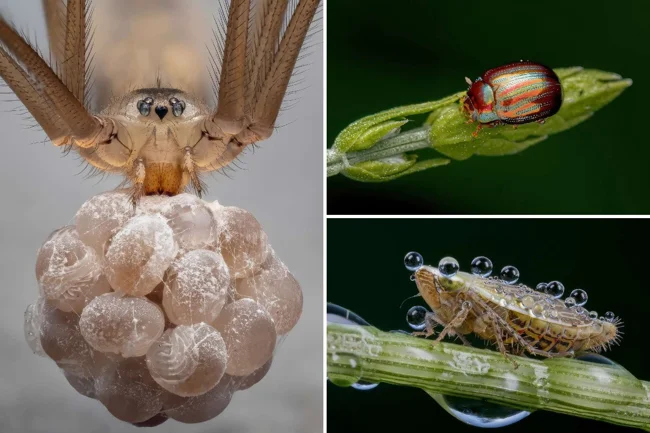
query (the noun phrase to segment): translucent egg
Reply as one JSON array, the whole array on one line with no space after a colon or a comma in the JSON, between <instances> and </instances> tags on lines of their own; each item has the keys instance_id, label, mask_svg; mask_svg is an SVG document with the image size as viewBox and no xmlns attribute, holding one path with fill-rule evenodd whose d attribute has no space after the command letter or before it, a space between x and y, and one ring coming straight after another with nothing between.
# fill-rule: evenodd
<instances>
[{"instance_id":1,"label":"translucent egg","mask_svg":"<svg viewBox=\"0 0 650 433\"><path fill-rule=\"evenodd\" d=\"M175 324L183 324L187 325L203 322L210 323L214 321L226 302L231 281L228 268L221 255L212 251L204 250L195 250L187 253L174 261L166 274L162 300L163 307L170 321Z\"/></svg>"},{"instance_id":2,"label":"translucent egg","mask_svg":"<svg viewBox=\"0 0 650 433\"><path fill-rule=\"evenodd\" d=\"M152 345L147 353L146 362L153 378L163 388L177 395L188 397L204 394L215 386L221 379L225 371L228 359L225 343L219 332L209 325L202 323L187 326L182 324L173 329L168 329L158 341Z\"/></svg>"},{"instance_id":3,"label":"translucent egg","mask_svg":"<svg viewBox=\"0 0 650 433\"><path fill-rule=\"evenodd\" d=\"M571 292L570 297L575 299L576 303L576 305L581 306L585 305L588 299L588 297L587 292L581 289L576 289Z\"/></svg>"},{"instance_id":4,"label":"translucent egg","mask_svg":"<svg viewBox=\"0 0 650 433\"><path fill-rule=\"evenodd\" d=\"M186 251L198 249L211 249L216 248L217 227L212 212L201 199L194 195L185 193L171 197L159 196L142 197L140 213L159 213L168 220L168 224L172 229L180 249Z\"/></svg>"},{"instance_id":5,"label":"translucent egg","mask_svg":"<svg viewBox=\"0 0 650 433\"><path fill-rule=\"evenodd\" d=\"M285 265L272 253L270 258L266 261L259 272L253 276L236 281L236 299L249 298L259 303L273 318L278 336L289 332L295 325L301 316L303 304L303 295L299 284Z\"/></svg>"},{"instance_id":6,"label":"translucent egg","mask_svg":"<svg viewBox=\"0 0 650 433\"><path fill-rule=\"evenodd\" d=\"M546 288L546 293L555 298L559 298L563 295L565 290L564 286L561 282L557 281L553 281L549 283L548 284Z\"/></svg>"},{"instance_id":7,"label":"translucent egg","mask_svg":"<svg viewBox=\"0 0 650 433\"><path fill-rule=\"evenodd\" d=\"M122 296L117 293L110 293L95 298L83 311L79 323L81 333L87 342L96 350L103 352L119 353L125 357L138 357L146 354L149 348L163 333L165 322L164 315L160 307L147 299Z\"/></svg>"},{"instance_id":8,"label":"translucent egg","mask_svg":"<svg viewBox=\"0 0 650 433\"><path fill-rule=\"evenodd\" d=\"M226 373L235 376L247 376L262 366L272 357L277 337L273 320L261 305L250 299L241 299L225 306L213 326L220 332L226 344L228 355L228 362Z\"/></svg>"},{"instance_id":9,"label":"translucent egg","mask_svg":"<svg viewBox=\"0 0 650 433\"><path fill-rule=\"evenodd\" d=\"M24 314L24 331L25 339L32 352L40 356L45 357L47 356L41 344L41 324L42 318L41 313L42 305L44 301L41 297L36 302L28 306Z\"/></svg>"},{"instance_id":10,"label":"translucent egg","mask_svg":"<svg viewBox=\"0 0 650 433\"><path fill-rule=\"evenodd\" d=\"M92 399L96 399L95 383L95 379L93 376L89 376L77 375L70 372L63 370L64 376L70 385L80 394Z\"/></svg>"},{"instance_id":11,"label":"translucent egg","mask_svg":"<svg viewBox=\"0 0 650 433\"><path fill-rule=\"evenodd\" d=\"M172 230L166 223L165 219L159 215L140 215L133 218L114 236L106 253L106 275L113 289L134 296L143 296L151 292L162 280L165 271L170 265L177 253L177 249Z\"/></svg>"},{"instance_id":12,"label":"translucent egg","mask_svg":"<svg viewBox=\"0 0 650 433\"><path fill-rule=\"evenodd\" d=\"M133 423L144 422L155 416L162 410L163 402L162 397L163 393L161 389L152 378L146 365L144 357L124 359L98 377L95 386L97 397L113 416L123 421Z\"/></svg>"},{"instance_id":13,"label":"translucent egg","mask_svg":"<svg viewBox=\"0 0 650 433\"><path fill-rule=\"evenodd\" d=\"M231 278L243 278L254 274L266 260L269 253L268 239L266 234L259 223L251 213L236 207L221 207L214 213L217 224L219 235L218 237L223 257L230 270Z\"/></svg>"},{"instance_id":14,"label":"translucent egg","mask_svg":"<svg viewBox=\"0 0 650 433\"><path fill-rule=\"evenodd\" d=\"M111 359L96 351L88 344L80 333L79 316L75 313L67 313L60 310L47 301L42 304L40 324L40 340L43 351L61 368L75 375L87 377L95 375L103 369L106 365L111 363Z\"/></svg>"},{"instance_id":15,"label":"translucent egg","mask_svg":"<svg viewBox=\"0 0 650 433\"><path fill-rule=\"evenodd\" d=\"M126 190L119 190L104 193L94 196L82 205L75 217L75 223L79 237L86 245L92 248L102 256L106 242L134 215L134 208L131 196Z\"/></svg>"},{"instance_id":16,"label":"translucent egg","mask_svg":"<svg viewBox=\"0 0 650 433\"><path fill-rule=\"evenodd\" d=\"M73 226L66 226L52 233L48 239L38 251L36 267L36 276L43 295L63 311L73 311L80 313L84 306L94 297L112 290L101 274L101 265L97 253L82 242Z\"/></svg>"},{"instance_id":17,"label":"translucent egg","mask_svg":"<svg viewBox=\"0 0 650 433\"><path fill-rule=\"evenodd\" d=\"M261 381L266 375L269 371L271 367L273 358L271 358L261 367L256 370L252 373L246 376L229 376L236 379L236 386L237 390L245 390L250 388Z\"/></svg>"},{"instance_id":18,"label":"translucent egg","mask_svg":"<svg viewBox=\"0 0 650 433\"><path fill-rule=\"evenodd\" d=\"M214 418L221 414L228 406L235 391L234 382L228 375L224 375L217 385L206 393L195 397L183 397L168 393L163 395L164 411L169 417L179 422L191 424L204 422Z\"/></svg>"}]
</instances>

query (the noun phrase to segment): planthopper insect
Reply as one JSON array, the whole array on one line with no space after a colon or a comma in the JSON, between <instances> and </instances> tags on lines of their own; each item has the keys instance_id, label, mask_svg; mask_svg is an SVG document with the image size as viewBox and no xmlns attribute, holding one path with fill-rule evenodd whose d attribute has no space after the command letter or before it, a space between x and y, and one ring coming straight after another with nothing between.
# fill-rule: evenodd
<instances>
[{"instance_id":1,"label":"planthopper insect","mask_svg":"<svg viewBox=\"0 0 650 433\"><path fill-rule=\"evenodd\" d=\"M218 28L214 32L213 49L202 56L191 56L184 47L165 39L164 35L190 35L195 26L184 15L189 6L167 1L118 2L121 8L142 18L135 29L126 29L120 20L107 17L95 10L93 14L115 26L105 33L95 33L91 21L91 0L43 0L50 48L49 62L4 17L0 15L0 76L25 106L54 145L73 150L99 171L123 174L131 186L134 200L144 195L177 195L190 186L200 195L204 187L199 174L227 167L245 148L271 136L296 64L321 0L232 0L228 2L214 2ZM201 69L209 69L210 83L203 87L191 88L184 82ZM113 54L109 60L93 56L93 43L107 38ZM134 37L119 47L113 40L129 32ZM160 74L169 72L177 78L164 83ZM158 20L158 10L167 8L173 12ZM99 79L92 81L93 64L101 66L94 70ZM99 6L109 0L98 0ZM142 72L135 78L134 71ZM120 87L115 82L127 83Z\"/></svg>"},{"instance_id":2,"label":"planthopper insect","mask_svg":"<svg viewBox=\"0 0 650 433\"><path fill-rule=\"evenodd\" d=\"M470 118L469 123L478 122L477 130L472 134L476 137L483 126L492 127L503 124L519 125L534 122L544 123L545 119L557 113L562 105L562 88L558 77L551 69L538 63L521 61L516 63L512 63L488 70L473 83L468 77L466 80L470 87L462 100L462 109Z\"/></svg>"},{"instance_id":3,"label":"planthopper insect","mask_svg":"<svg viewBox=\"0 0 650 433\"><path fill-rule=\"evenodd\" d=\"M469 344L464 335L472 334L497 345L501 353L520 355L524 353L546 357L559 357L570 356L579 351L601 351L620 341L622 322L610 312L599 318L595 311L589 312L581 306L586 303L587 293L577 288L565 300L561 300L564 289L560 282L542 283L534 290L522 284L516 284L519 274L515 267L507 266L502 270L500 279L491 277L492 264L486 257L477 257L472 264L472 273L460 272L457 260L449 257L442 259L438 267L424 266L421 254L410 252L405 258L405 265L410 271L414 271L414 279L420 294L433 311L425 315L425 331L418 335L434 336L434 327L439 324L444 327L435 341L439 341L447 335L456 336L465 344Z\"/></svg>"}]
</instances>

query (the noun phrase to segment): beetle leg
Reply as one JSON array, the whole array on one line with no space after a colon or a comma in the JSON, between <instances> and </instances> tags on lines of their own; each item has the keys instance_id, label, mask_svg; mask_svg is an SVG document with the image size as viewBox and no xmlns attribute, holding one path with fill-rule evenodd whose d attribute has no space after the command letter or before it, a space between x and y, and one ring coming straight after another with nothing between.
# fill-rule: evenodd
<instances>
[{"instance_id":1,"label":"beetle leg","mask_svg":"<svg viewBox=\"0 0 650 433\"><path fill-rule=\"evenodd\" d=\"M545 124L546 120L544 119L539 119L538 121L537 119L537 123L541 124Z\"/></svg>"},{"instance_id":2,"label":"beetle leg","mask_svg":"<svg viewBox=\"0 0 650 433\"><path fill-rule=\"evenodd\" d=\"M480 123L479 122L476 129L472 134L472 135L474 138L478 138L478 134L481 129L482 129L483 125Z\"/></svg>"},{"instance_id":3,"label":"beetle leg","mask_svg":"<svg viewBox=\"0 0 650 433\"><path fill-rule=\"evenodd\" d=\"M518 128L519 125L513 125L513 130L519 129Z\"/></svg>"}]
</instances>

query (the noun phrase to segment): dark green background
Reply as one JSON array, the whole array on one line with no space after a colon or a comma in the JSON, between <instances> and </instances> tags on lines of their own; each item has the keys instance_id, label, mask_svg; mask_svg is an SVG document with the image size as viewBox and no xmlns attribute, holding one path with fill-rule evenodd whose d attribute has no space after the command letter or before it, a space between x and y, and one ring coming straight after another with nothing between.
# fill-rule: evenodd
<instances>
[{"instance_id":1,"label":"dark green background","mask_svg":"<svg viewBox=\"0 0 650 433\"><path fill-rule=\"evenodd\" d=\"M406 313L412 305L425 305L420 297L407 301L399 308L404 299L418 292L403 264L404 255L411 250L423 255L425 264L436 265L441 258L448 255L458 259L462 270L468 271L471 260L478 255L485 255L493 261L497 274L504 265L514 265L521 271L521 282L530 286L542 281L560 280L566 287L565 296L579 286L590 295L586 307L602 314L611 310L625 322L622 344L604 355L622 365L638 378L650 381L650 372L647 368L647 334L649 301L647 273L648 265L647 246L650 242L649 222L645 220L482 219L449 219L372 220L328 219L327 251L327 301L348 308L382 330L409 330L405 320ZM481 432L476 428L467 426L445 412L422 390L382 384L372 391L362 392L328 384L327 411L328 431L337 433L382 432ZM519 423L496 431L503 432L631 432L636 430L549 412L537 412Z\"/></svg>"},{"instance_id":2,"label":"dark green background","mask_svg":"<svg viewBox=\"0 0 650 433\"><path fill-rule=\"evenodd\" d=\"M650 1L596 1L592 0L538 1L505 0L495 2L415 0L329 0L328 4L327 63L327 130L329 146L343 128L360 117L397 106L439 99L466 88L464 76L474 79L487 69L522 59L537 61L552 67L580 66L614 72L634 80L633 86L583 124L554 136L517 155L501 157L476 157L382 184L363 184L338 176L328 179L328 212L334 214L650 214L649 186L650 135L650 67L648 56Z\"/></svg>"}]
</instances>

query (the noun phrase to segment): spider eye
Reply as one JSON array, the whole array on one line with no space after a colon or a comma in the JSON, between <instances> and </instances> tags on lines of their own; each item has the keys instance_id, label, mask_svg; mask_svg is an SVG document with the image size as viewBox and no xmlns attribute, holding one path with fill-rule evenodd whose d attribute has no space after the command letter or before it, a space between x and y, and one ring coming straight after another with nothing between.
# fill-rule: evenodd
<instances>
[{"instance_id":1,"label":"spider eye","mask_svg":"<svg viewBox=\"0 0 650 433\"><path fill-rule=\"evenodd\" d=\"M178 117L182 115L186 107L186 103L175 98L171 98L169 102L172 106L172 110L174 117Z\"/></svg>"},{"instance_id":2,"label":"spider eye","mask_svg":"<svg viewBox=\"0 0 650 433\"><path fill-rule=\"evenodd\" d=\"M142 116L149 116L153 102L154 102L152 98L147 98L139 101L137 105L138 110Z\"/></svg>"}]
</instances>

